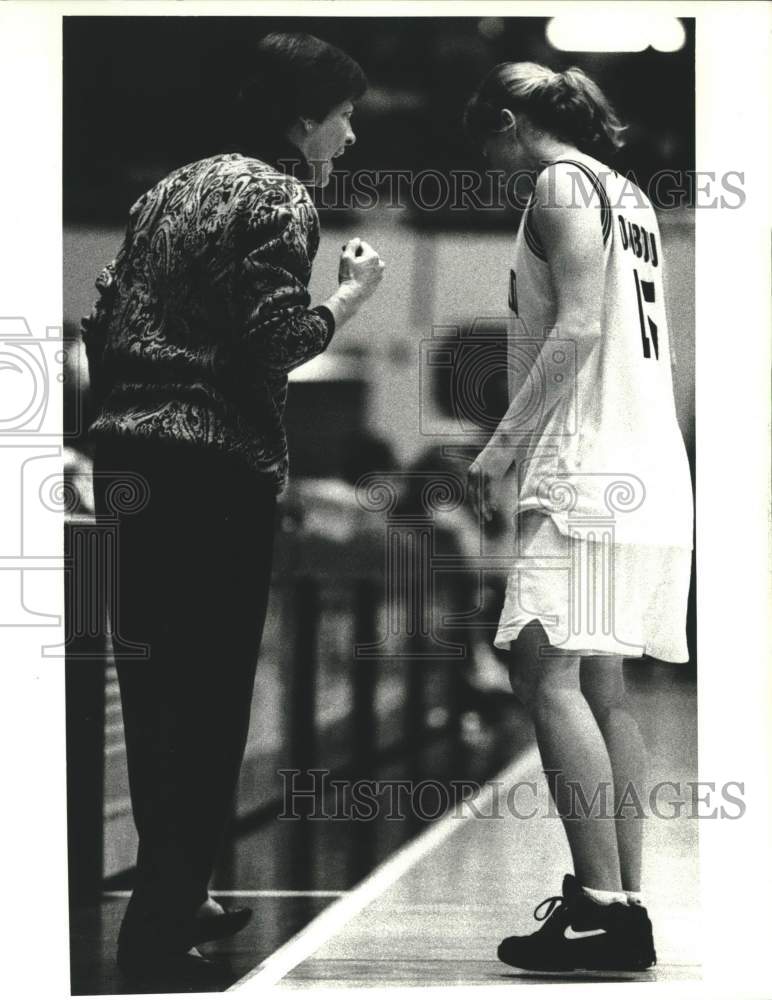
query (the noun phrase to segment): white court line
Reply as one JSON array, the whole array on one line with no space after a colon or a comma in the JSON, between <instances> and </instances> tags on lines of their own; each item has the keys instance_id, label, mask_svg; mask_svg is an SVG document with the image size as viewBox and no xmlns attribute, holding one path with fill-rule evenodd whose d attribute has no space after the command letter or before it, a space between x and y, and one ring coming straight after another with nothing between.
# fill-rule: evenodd
<instances>
[{"instance_id":1,"label":"white court line","mask_svg":"<svg viewBox=\"0 0 772 1000\"><path fill-rule=\"evenodd\" d=\"M451 811L414 839L398 850L352 890L327 908L271 955L230 987L228 991L271 988L290 971L315 952L369 904L388 889L419 861L445 841L464 822L476 816L469 803L463 802L460 809ZM513 783L522 772L537 766L540 760L537 749L534 745L483 787L483 791L473 802L474 809L482 809L490 803L497 783Z\"/></svg>"},{"instance_id":2,"label":"white court line","mask_svg":"<svg viewBox=\"0 0 772 1000\"><path fill-rule=\"evenodd\" d=\"M347 895L347 891L324 890L221 890L211 889L210 895L216 897L276 898L337 898ZM129 898L132 894L130 890L116 890L102 892L103 898Z\"/></svg>"}]
</instances>

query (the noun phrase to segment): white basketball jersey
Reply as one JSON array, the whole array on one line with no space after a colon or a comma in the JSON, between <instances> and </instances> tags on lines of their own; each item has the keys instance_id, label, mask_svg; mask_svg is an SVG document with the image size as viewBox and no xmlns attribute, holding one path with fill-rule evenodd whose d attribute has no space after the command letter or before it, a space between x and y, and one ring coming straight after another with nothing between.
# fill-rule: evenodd
<instances>
[{"instance_id":1,"label":"white basketball jersey","mask_svg":"<svg viewBox=\"0 0 772 1000\"><path fill-rule=\"evenodd\" d=\"M691 547L693 510L689 469L674 402L669 335L664 300L662 247L657 219L651 203L637 186L590 156L581 155L556 162L571 164L577 202L588 225L597 225L604 241L603 307L600 333L582 367L576 372L574 344L561 341L560 331L554 328L558 305L552 280L560 281L560 260L548 263L528 204L516 239L509 293L510 398L514 398L526 378L531 381L530 396L536 413L543 379L555 379L565 386L561 404L544 420L521 414L521 426L538 428L521 451L518 471L519 509L534 507L548 510L562 532L567 534L613 518L615 541ZM547 337L555 340L555 349L548 352L545 369L516 362L535 355L535 347Z\"/></svg>"}]
</instances>

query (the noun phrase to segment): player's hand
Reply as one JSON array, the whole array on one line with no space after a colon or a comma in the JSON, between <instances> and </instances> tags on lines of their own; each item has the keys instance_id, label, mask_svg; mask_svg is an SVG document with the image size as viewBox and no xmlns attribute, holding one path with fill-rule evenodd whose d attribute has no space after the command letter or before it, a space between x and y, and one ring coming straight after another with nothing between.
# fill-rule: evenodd
<instances>
[{"instance_id":1,"label":"player's hand","mask_svg":"<svg viewBox=\"0 0 772 1000\"><path fill-rule=\"evenodd\" d=\"M351 293L361 301L368 299L375 291L382 279L385 266L378 253L366 242L357 237L344 244L339 262L339 282L341 289Z\"/></svg>"},{"instance_id":2,"label":"player's hand","mask_svg":"<svg viewBox=\"0 0 772 1000\"><path fill-rule=\"evenodd\" d=\"M496 455L494 451L485 450L474 460L467 473L467 495L477 516L487 523L492 522L498 506L498 492L509 463L502 459L502 455Z\"/></svg>"}]
</instances>

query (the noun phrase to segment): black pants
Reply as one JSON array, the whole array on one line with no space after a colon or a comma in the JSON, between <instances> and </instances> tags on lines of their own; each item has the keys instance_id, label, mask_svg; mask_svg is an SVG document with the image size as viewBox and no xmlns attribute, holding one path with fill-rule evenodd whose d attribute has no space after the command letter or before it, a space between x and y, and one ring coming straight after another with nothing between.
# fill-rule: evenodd
<instances>
[{"instance_id":1,"label":"black pants","mask_svg":"<svg viewBox=\"0 0 772 1000\"><path fill-rule=\"evenodd\" d=\"M229 815L247 737L254 676L268 599L274 527L275 499L272 488L227 455L195 447L113 440L98 443L95 458L95 507L98 515L110 514L108 487L125 470L146 479L149 497L142 509L121 515L118 533L116 601L110 611L113 627L125 640L150 646L146 660L115 655L121 694L132 807L139 838L135 889L130 912L172 920L189 915L205 898L220 841Z\"/></svg>"}]
</instances>

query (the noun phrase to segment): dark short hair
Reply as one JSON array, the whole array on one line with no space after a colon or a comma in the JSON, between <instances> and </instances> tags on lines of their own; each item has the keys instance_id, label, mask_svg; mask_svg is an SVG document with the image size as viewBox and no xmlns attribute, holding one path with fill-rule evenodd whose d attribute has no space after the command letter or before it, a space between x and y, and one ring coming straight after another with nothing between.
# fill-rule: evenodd
<instances>
[{"instance_id":1,"label":"dark short hair","mask_svg":"<svg viewBox=\"0 0 772 1000\"><path fill-rule=\"evenodd\" d=\"M302 116L318 121L324 119L334 107L346 100L357 100L367 90L367 80L359 64L342 50L309 34L297 33L273 33L264 37L258 45L255 57L241 86L238 98L238 114L243 128L260 130L270 134L281 134Z\"/></svg>"}]
</instances>

